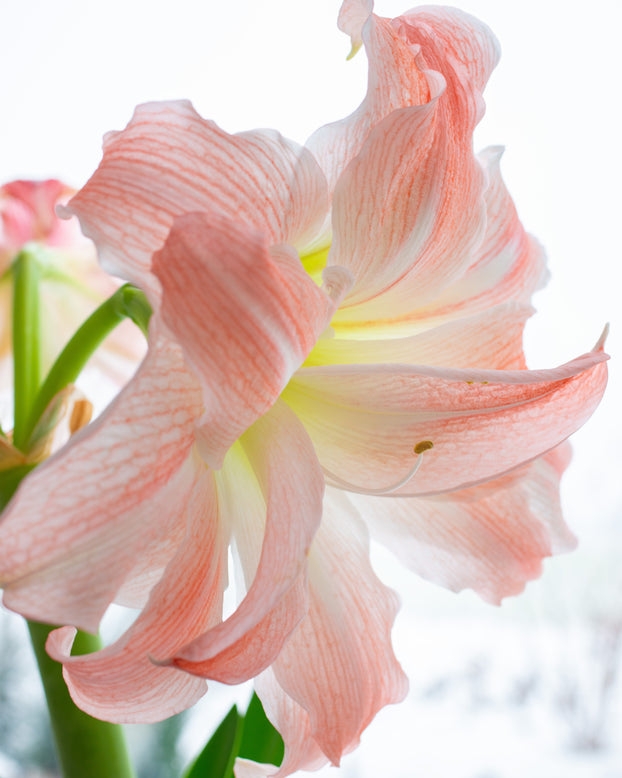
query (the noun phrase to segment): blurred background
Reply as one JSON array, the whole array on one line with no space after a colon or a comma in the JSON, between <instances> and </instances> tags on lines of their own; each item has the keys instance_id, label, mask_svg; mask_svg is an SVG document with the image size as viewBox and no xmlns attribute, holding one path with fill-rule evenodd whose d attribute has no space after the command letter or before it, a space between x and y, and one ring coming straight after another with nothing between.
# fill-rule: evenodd
<instances>
[{"instance_id":1,"label":"blurred background","mask_svg":"<svg viewBox=\"0 0 622 778\"><path fill-rule=\"evenodd\" d=\"M574 458L562 483L566 519L581 541L577 552L546 562L543 578L528 585L525 594L493 609L469 593L453 596L399 569L382 549L375 549L375 563L382 578L400 592L404 604L394 631L396 651L411 681L411 694L402 705L383 710L364 735L361 747L343 760L342 769L326 768L318 776L420 778L622 778L622 477L620 393L622 164L619 40L622 6L619 0L592 0L589 5L573 0L463 0L458 6L486 21L501 41L503 56L486 92L487 111L474 145L505 144L503 173L525 226L546 246L552 279L535 300L538 313L527 326L526 347L530 367L552 367L590 349L608 320L613 324L607 350L612 354L609 392L591 422L573 438ZM79 188L100 162L102 134L125 126L137 102L188 97L200 113L230 132L270 126L301 142L320 125L346 115L358 105L366 88L366 64L363 52L347 63L348 39L336 29L339 0L146 1L2 0L0 11L0 180L58 177ZM21 619L6 612L0 613L0 778L54 775L53 757L38 680ZM129 727L142 778L169 778L199 749L234 699L245 704L250 691L213 686L195 710L155 727ZM394 17L407 9L406 0L376 0L376 13ZM176 742L177 766L165 755Z\"/></svg>"}]
</instances>

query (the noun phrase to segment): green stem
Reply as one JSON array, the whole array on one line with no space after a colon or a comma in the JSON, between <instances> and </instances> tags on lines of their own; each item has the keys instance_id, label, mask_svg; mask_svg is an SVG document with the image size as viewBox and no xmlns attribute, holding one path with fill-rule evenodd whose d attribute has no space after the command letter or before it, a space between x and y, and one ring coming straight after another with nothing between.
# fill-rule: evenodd
<instances>
[{"instance_id":1,"label":"green stem","mask_svg":"<svg viewBox=\"0 0 622 778\"><path fill-rule=\"evenodd\" d=\"M49 657L45 649L45 643L48 635L55 627L35 622L28 622L31 639L44 688L62 774L66 778L131 778L135 775L129 759L121 726L94 719L75 706L68 692L62 673L62 665ZM100 638L78 631L74 644L73 654L84 654L99 650L102 646Z\"/></svg>"},{"instance_id":2,"label":"green stem","mask_svg":"<svg viewBox=\"0 0 622 778\"><path fill-rule=\"evenodd\" d=\"M23 250L18 255L13 264L13 345L14 367L14 426L13 441L16 448L24 449L29 437L27 422L40 381L40 332L39 309L39 277L40 273L36 257L31 251Z\"/></svg>"},{"instance_id":3,"label":"green stem","mask_svg":"<svg viewBox=\"0 0 622 778\"><path fill-rule=\"evenodd\" d=\"M124 285L96 309L74 334L57 359L46 378L33 403L25 430L27 442L41 416L56 394L70 384L75 382L93 353L118 324L129 316L146 334L151 309L143 293L130 285Z\"/></svg>"},{"instance_id":4,"label":"green stem","mask_svg":"<svg viewBox=\"0 0 622 778\"><path fill-rule=\"evenodd\" d=\"M87 361L105 337L127 316L136 320L145 331L151 310L143 294L132 288L123 287L97 309L77 331L58 358L40 390L39 271L34 254L23 250L14 262L13 335L13 349L15 382L14 445L26 452L33 428L48 404L59 391L76 380ZM31 639L44 688L63 778L134 778L121 726L94 719L79 709L72 701L62 675L62 665L49 657L45 649L46 638L54 627L34 622L28 622ZM3 474L0 484L0 496L5 504L33 466L25 465ZM102 648L100 638L78 632L74 645L74 653L90 653Z\"/></svg>"}]
</instances>

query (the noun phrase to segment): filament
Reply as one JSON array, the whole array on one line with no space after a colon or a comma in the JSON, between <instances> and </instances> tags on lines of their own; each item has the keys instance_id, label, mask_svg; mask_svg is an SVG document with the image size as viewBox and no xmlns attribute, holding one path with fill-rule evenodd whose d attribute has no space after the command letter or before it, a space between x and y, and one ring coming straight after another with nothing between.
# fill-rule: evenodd
<instances>
[{"instance_id":1,"label":"filament","mask_svg":"<svg viewBox=\"0 0 622 778\"><path fill-rule=\"evenodd\" d=\"M414 451L417 455L415 463L408 473L396 483L387 487L372 489L353 484L339 477L323 466L322 469L326 477L330 479L334 485L345 490L357 493L373 496L379 496L391 494L407 484L415 475L419 469L423 461L423 452L433 448L433 443L430 441L421 441L415 445Z\"/></svg>"}]
</instances>

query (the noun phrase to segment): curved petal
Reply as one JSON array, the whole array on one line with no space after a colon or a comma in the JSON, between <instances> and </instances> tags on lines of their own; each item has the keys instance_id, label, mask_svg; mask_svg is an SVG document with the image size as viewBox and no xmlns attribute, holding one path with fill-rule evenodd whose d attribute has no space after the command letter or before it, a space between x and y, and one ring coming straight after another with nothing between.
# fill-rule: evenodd
<instances>
[{"instance_id":1,"label":"curved petal","mask_svg":"<svg viewBox=\"0 0 622 778\"><path fill-rule=\"evenodd\" d=\"M502 598L520 593L528 581L541 575L542 558L574 548L574 538L564 523L559 499L560 459L564 454L556 449L511 474L483 485L437 497L397 499L349 495L368 523L373 537L388 546L406 566L423 577L454 591L470 588L492 603L499 604Z\"/></svg>"},{"instance_id":2,"label":"curved petal","mask_svg":"<svg viewBox=\"0 0 622 778\"><path fill-rule=\"evenodd\" d=\"M361 34L369 61L368 91L360 107L349 117L321 128L312 135L307 144L318 160L327 177L330 193L334 190L337 181L350 162L358 155L373 128L394 111L410 106L422 106L430 101L430 81L438 87L443 78L448 84L449 94L466 100L459 107L458 117L461 121L466 111L473 112L473 124L481 117L482 103L479 94L499 57L498 44L489 29L479 21L455 9L428 9L421 17L421 25L410 15L393 20L380 18L372 14L363 26L366 9L365 2L348 2L341 8L347 25L341 27L352 36L354 47ZM444 19L435 26L427 17ZM451 36L446 32L443 25L451 25ZM457 106L453 105L447 109L454 112ZM424 73L433 69L437 74Z\"/></svg>"},{"instance_id":3,"label":"curved petal","mask_svg":"<svg viewBox=\"0 0 622 778\"><path fill-rule=\"evenodd\" d=\"M361 46L363 42L362 37L362 31L365 23L368 19L373 9L373 0L344 0L341 6L338 18L338 28L351 37L352 50L348 58L351 58Z\"/></svg>"},{"instance_id":4,"label":"curved petal","mask_svg":"<svg viewBox=\"0 0 622 778\"><path fill-rule=\"evenodd\" d=\"M324 502L324 517L309 555L309 584L311 601L308 615L293 634L271 668L282 691L257 684L267 714L284 737L286 749L283 763L277 775L284 776L307 766L309 759L316 760L320 755L309 741L310 737L334 764L338 764L342 755L357 746L362 731L383 706L402 700L407 690L407 680L393 653L390 634L398 606L397 596L380 582L373 572L369 559L369 542L366 528L340 493L336 493ZM283 699L283 691L293 702Z\"/></svg>"},{"instance_id":5,"label":"curved petal","mask_svg":"<svg viewBox=\"0 0 622 778\"><path fill-rule=\"evenodd\" d=\"M480 154L479 158L486 172L488 183L485 193L486 215L486 232L483 240L474 255L472 264L459 279L428 305L414 312L408 319L431 324L457 318L509 301L528 303L533 293L543 286L548 278L543 250L536 240L526 233L519 219L513 202L504 184L500 171L501 147L490 147Z\"/></svg>"},{"instance_id":6,"label":"curved petal","mask_svg":"<svg viewBox=\"0 0 622 778\"><path fill-rule=\"evenodd\" d=\"M43 242L50 246L68 246L75 242L77 235L73 224L69 225L60 221L55 214L55 206L60 199L68 197L73 191L60 181L53 179L41 181L18 180L7 183L0 187L0 215L1 219L0 240L0 273L4 271L13 254L25 244L31 241Z\"/></svg>"},{"instance_id":7,"label":"curved petal","mask_svg":"<svg viewBox=\"0 0 622 778\"><path fill-rule=\"evenodd\" d=\"M247 595L228 619L177 651L169 661L184 670L229 683L236 683L254 676L274 661L286 639L307 610L306 585L307 557L312 540L321 520L324 480L311 443L302 425L285 404L278 403L242 436L241 445L248 462L245 466L238 458L241 452L232 452L234 472L224 476L224 467L219 487L224 493L224 509L230 511L228 519L245 567ZM240 482L253 483L248 469L255 474L260 491L255 488L244 497ZM262 534L259 501L264 499L265 530ZM262 535L261 555L257 559Z\"/></svg>"},{"instance_id":8,"label":"curved petal","mask_svg":"<svg viewBox=\"0 0 622 778\"><path fill-rule=\"evenodd\" d=\"M130 628L113 644L93 654L70 656L74 633L71 628L62 628L51 633L47 643L48 654L64 665L63 674L73 700L82 710L100 719L124 723L159 721L193 705L206 691L205 681L172 668L159 666L152 661L151 656L170 653L221 619L222 598L227 566L226 544L219 518L213 476L195 454L188 461L187 468L192 474L192 486L184 506L188 529L183 542L151 594L148 603Z\"/></svg>"},{"instance_id":9,"label":"curved petal","mask_svg":"<svg viewBox=\"0 0 622 778\"><path fill-rule=\"evenodd\" d=\"M259 764L246 759L236 759L234 772L235 778L261 778L268 776L283 778L299 770L314 771L328 763L328 759L312 736L309 716L306 710L285 693L276 679L271 667L255 679L255 688L268 717L283 737L285 745L284 759L280 767L264 764Z\"/></svg>"},{"instance_id":10,"label":"curved petal","mask_svg":"<svg viewBox=\"0 0 622 778\"><path fill-rule=\"evenodd\" d=\"M271 255L264 235L219 213L195 213L177 217L162 251L155 253L152 269L162 285L162 318L171 335L179 343L201 379L204 388L205 410L197 434L203 458L211 467L219 468L228 449L251 424L271 407L295 370L299 367L328 323L344 291L333 285L327 295L307 275L293 249L281 246ZM345 270L341 275L346 284L349 279Z\"/></svg>"},{"instance_id":11,"label":"curved petal","mask_svg":"<svg viewBox=\"0 0 622 778\"><path fill-rule=\"evenodd\" d=\"M412 64L428 81L430 98L422 104L399 108L377 123L336 184L333 201L333 241L328 259L353 271L357 281L335 320L336 324L404 316L431 300L466 271L482 238L486 223L484 202L485 176L472 151L472 132L483 111L481 91L497 57L495 42L488 30L468 16L442 9L437 20L434 10L397 19L391 27L397 39L417 53Z\"/></svg>"},{"instance_id":12,"label":"curved petal","mask_svg":"<svg viewBox=\"0 0 622 778\"><path fill-rule=\"evenodd\" d=\"M32 619L50 623L72 624L87 631L96 631L101 616L134 566L137 554L148 554L164 532L174 537L179 504L183 499L184 479L178 474L194 442L193 423L202 410L200 387L185 367L178 347L160 338L152 348L132 381L101 417L73 437L69 443L26 478L0 518L0 580L4 588L4 604Z\"/></svg>"},{"instance_id":13,"label":"curved petal","mask_svg":"<svg viewBox=\"0 0 622 778\"><path fill-rule=\"evenodd\" d=\"M526 368L522 346L522 335L526 320L534 311L526 305L507 303L461 318L451 319L425 330L423 322L419 334L398 338L359 339L334 337L320 339L306 361L305 366L356 364L421 363L440 366L490 368L500 370L516 370Z\"/></svg>"},{"instance_id":14,"label":"curved petal","mask_svg":"<svg viewBox=\"0 0 622 778\"><path fill-rule=\"evenodd\" d=\"M199 116L188 101L148 103L138 107L126 130L106 135L103 159L98 169L85 186L62 211L62 215L77 214L84 232L95 241L104 265L112 272L153 291L153 285L148 276L152 253L162 247L175 216L191 212L216 210L230 214L265 234L269 243L307 244L325 215L327 206L326 182L316 162L308 151L273 131L263 130L231 135Z\"/></svg>"},{"instance_id":15,"label":"curved petal","mask_svg":"<svg viewBox=\"0 0 622 778\"><path fill-rule=\"evenodd\" d=\"M309 433L329 482L363 493L373 490L416 496L464 488L501 475L552 449L580 427L593 412L605 389L607 370L600 340L596 350L553 370L503 371L399 365L371 366L360 365L301 368L282 396L294 407ZM418 469L416 476L404 485L396 479L406 479Z\"/></svg>"}]
</instances>

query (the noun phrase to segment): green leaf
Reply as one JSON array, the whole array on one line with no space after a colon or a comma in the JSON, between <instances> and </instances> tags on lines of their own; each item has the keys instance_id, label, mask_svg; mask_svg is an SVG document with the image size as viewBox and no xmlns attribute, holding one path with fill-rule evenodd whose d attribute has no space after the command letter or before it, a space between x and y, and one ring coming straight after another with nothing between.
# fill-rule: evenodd
<instances>
[{"instance_id":1,"label":"green leaf","mask_svg":"<svg viewBox=\"0 0 622 778\"><path fill-rule=\"evenodd\" d=\"M0 471L0 512L4 509L9 502L23 478L34 469L35 464L25 464L9 469Z\"/></svg>"},{"instance_id":2,"label":"green leaf","mask_svg":"<svg viewBox=\"0 0 622 778\"><path fill-rule=\"evenodd\" d=\"M243 720L234 704L201 753L182 778L232 778L235 759L237 755L242 735Z\"/></svg>"},{"instance_id":3,"label":"green leaf","mask_svg":"<svg viewBox=\"0 0 622 778\"><path fill-rule=\"evenodd\" d=\"M284 744L281 736L268 719L258 696L254 693L247 710L244 720L244 727L238 756L258 762L280 765L284 754Z\"/></svg>"}]
</instances>

